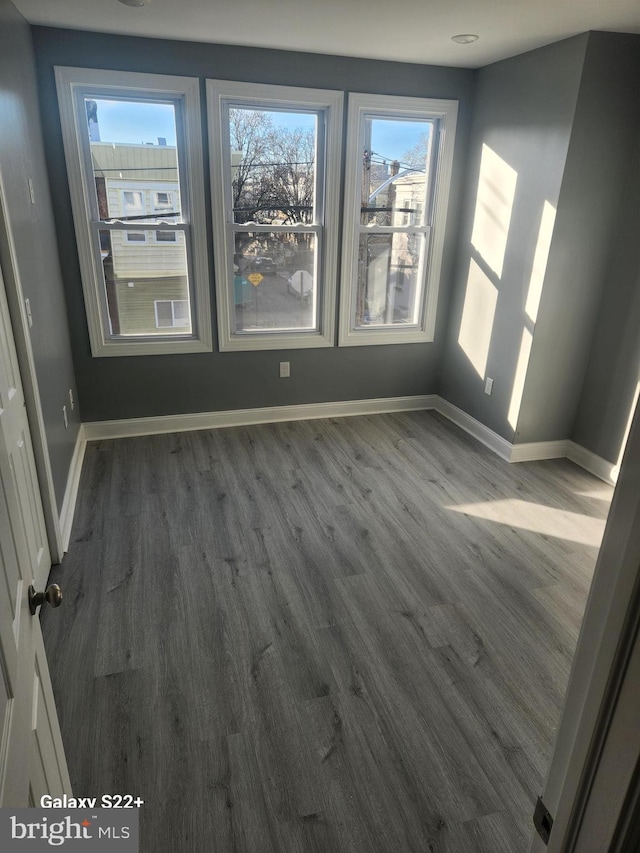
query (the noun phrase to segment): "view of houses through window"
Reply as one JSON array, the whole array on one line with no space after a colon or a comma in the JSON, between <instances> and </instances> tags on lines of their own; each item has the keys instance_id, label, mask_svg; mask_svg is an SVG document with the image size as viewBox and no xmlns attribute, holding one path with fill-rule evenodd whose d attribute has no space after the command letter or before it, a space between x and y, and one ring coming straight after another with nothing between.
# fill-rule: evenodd
<instances>
[{"instance_id":1,"label":"view of houses through window","mask_svg":"<svg viewBox=\"0 0 640 853\"><path fill-rule=\"evenodd\" d=\"M457 110L456 102L350 93L345 151L341 146L342 92L207 80L207 97L219 342L220 350L334 346L339 227L343 223L343 260L340 278L340 346L432 340ZM56 73L92 352L96 354L209 350L212 344L198 82L194 79L57 67ZM339 211L341 163L346 164L344 212Z\"/></svg>"},{"instance_id":2,"label":"view of houses through window","mask_svg":"<svg viewBox=\"0 0 640 853\"><path fill-rule=\"evenodd\" d=\"M111 335L191 334L186 240L182 217L174 104L161 103L85 98L90 141L91 163L97 199L100 250ZM163 307L173 305L181 306L177 319ZM135 109L135 121L130 113Z\"/></svg>"},{"instance_id":3,"label":"view of houses through window","mask_svg":"<svg viewBox=\"0 0 640 853\"><path fill-rule=\"evenodd\" d=\"M358 253L355 318L355 327L417 323L421 302L422 268L425 260L426 236L424 229L432 146L432 122L366 116L364 122L364 145L362 153L361 180L362 193Z\"/></svg>"},{"instance_id":4,"label":"view of houses through window","mask_svg":"<svg viewBox=\"0 0 640 853\"><path fill-rule=\"evenodd\" d=\"M234 298L235 332L269 330L314 329L317 325L318 234L316 210L317 198L316 185L317 129L319 117L316 113L231 106L228 111L232 200Z\"/></svg>"}]
</instances>

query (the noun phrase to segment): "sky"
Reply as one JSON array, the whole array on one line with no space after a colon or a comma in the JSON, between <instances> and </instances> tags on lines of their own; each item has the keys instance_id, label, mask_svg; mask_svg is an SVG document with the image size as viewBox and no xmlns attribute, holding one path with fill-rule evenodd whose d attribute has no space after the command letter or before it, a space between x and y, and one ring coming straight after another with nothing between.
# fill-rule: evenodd
<instances>
[{"instance_id":1,"label":"sky","mask_svg":"<svg viewBox=\"0 0 640 853\"><path fill-rule=\"evenodd\" d=\"M176 132L174 110L171 104L157 104L99 99L96 99L101 142L130 143L149 143L158 144L158 137L166 138L167 145L176 145Z\"/></svg>"},{"instance_id":2,"label":"sky","mask_svg":"<svg viewBox=\"0 0 640 853\"><path fill-rule=\"evenodd\" d=\"M158 137L165 137L168 145L176 145L176 131L173 105L97 99L98 119L101 141L121 143L157 143ZM373 118L371 147L374 152L389 160L402 159L404 153L415 145L422 133L430 127L429 123L417 121ZM314 128L316 119L315 114L272 110L270 115L275 126L283 129L304 128Z\"/></svg>"},{"instance_id":3,"label":"sky","mask_svg":"<svg viewBox=\"0 0 640 853\"><path fill-rule=\"evenodd\" d=\"M374 118L372 124L371 150L389 160L397 159L401 160L405 152L413 147L418 141L420 137L431 125L427 122L409 121L393 119L389 120Z\"/></svg>"}]
</instances>

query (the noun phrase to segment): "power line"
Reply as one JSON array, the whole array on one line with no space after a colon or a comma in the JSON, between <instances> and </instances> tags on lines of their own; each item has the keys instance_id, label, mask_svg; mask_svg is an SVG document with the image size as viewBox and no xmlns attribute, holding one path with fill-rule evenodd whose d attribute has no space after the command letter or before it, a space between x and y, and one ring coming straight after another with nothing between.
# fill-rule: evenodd
<instances>
[{"instance_id":1,"label":"power line","mask_svg":"<svg viewBox=\"0 0 640 853\"><path fill-rule=\"evenodd\" d=\"M268 163L246 164L239 164L248 169L255 168L269 167L276 166L283 166L304 165L308 166L313 164L315 162L312 160L310 161L300 161L278 162Z\"/></svg>"},{"instance_id":2,"label":"power line","mask_svg":"<svg viewBox=\"0 0 640 853\"><path fill-rule=\"evenodd\" d=\"M390 163L397 162L399 166L404 169L409 169L412 171L426 173L426 169L416 167L416 166L410 163L399 160L396 158L386 158L381 154L377 152L371 152L372 161L377 165L389 165ZM372 160L374 156L382 158L381 160L377 161Z\"/></svg>"}]
</instances>

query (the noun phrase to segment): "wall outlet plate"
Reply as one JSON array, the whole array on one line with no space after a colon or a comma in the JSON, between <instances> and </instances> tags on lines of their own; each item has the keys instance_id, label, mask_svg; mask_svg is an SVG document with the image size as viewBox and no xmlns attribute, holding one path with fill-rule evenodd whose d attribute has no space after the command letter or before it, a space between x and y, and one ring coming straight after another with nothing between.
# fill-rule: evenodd
<instances>
[{"instance_id":1,"label":"wall outlet plate","mask_svg":"<svg viewBox=\"0 0 640 853\"><path fill-rule=\"evenodd\" d=\"M290 377L290 362L280 362L279 367L279 374L280 378L286 378Z\"/></svg>"}]
</instances>

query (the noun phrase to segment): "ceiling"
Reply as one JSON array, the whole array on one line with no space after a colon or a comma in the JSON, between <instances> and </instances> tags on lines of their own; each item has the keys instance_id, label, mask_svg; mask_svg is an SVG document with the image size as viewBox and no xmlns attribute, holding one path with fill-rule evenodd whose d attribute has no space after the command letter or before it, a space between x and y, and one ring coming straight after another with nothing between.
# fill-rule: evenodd
<instances>
[{"instance_id":1,"label":"ceiling","mask_svg":"<svg viewBox=\"0 0 640 853\"><path fill-rule=\"evenodd\" d=\"M399 3L388 0L149 0L149 6L130 8L114 0L12 0L29 23L77 29L204 42L223 43L461 67L478 67L591 29L640 33L640 0L403 0ZM474 44L462 45L451 42L451 35L473 32L481 37Z\"/></svg>"}]
</instances>

